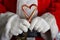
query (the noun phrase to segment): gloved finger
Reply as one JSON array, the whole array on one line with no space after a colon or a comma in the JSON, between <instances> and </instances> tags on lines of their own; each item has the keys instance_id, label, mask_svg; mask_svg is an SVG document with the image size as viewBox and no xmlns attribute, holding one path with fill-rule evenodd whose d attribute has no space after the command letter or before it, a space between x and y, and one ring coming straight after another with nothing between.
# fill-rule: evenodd
<instances>
[{"instance_id":1,"label":"gloved finger","mask_svg":"<svg viewBox=\"0 0 60 40\"><path fill-rule=\"evenodd\" d=\"M38 19L36 18L32 20L31 25L29 29L32 31L38 21Z\"/></svg>"},{"instance_id":2,"label":"gloved finger","mask_svg":"<svg viewBox=\"0 0 60 40\"><path fill-rule=\"evenodd\" d=\"M23 31L19 29L20 30L13 31L13 33L12 34L16 36L23 33Z\"/></svg>"},{"instance_id":3,"label":"gloved finger","mask_svg":"<svg viewBox=\"0 0 60 40\"><path fill-rule=\"evenodd\" d=\"M42 22L42 18L40 17L38 17L38 21L35 26L34 28L36 31L39 27L43 28L40 26Z\"/></svg>"},{"instance_id":4,"label":"gloved finger","mask_svg":"<svg viewBox=\"0 0 60 40\"><path fill-rule=\"evenodd\" d=\"M30 24L27 20L23 19L21 20L24 20L22 22L28 29L30 26Z\"/></svg>"},{"instance_id":5,"label":"gloved finger","mask_svg":"<svg viewBox=\"0 0 60 40\"><path fill-rule=\"evenodd\" d=\"M18 26L14 31L19 34L22 34L23 32Z\"/></svg>"},{"instance_id":6,"label":"gloved finger","mask_svg":"<svg viewBox=\"0 0 60 40\"><path fill-rule=\"evenodd\" d=\"M43 27L40 27L36 30L39 32L41 32L43 29Z\"/></svg>"},{"instance_id":7,"label":"gloved finger","mask_svg":"<svg viewBox=\"0 0 60 40\"><path fill-rule=\"evenodd\" d=\"M19 34L22 34L23 32L20 28L18 31Z\"/></svg>"},{"instance_id":8,"label":"gloved finger","mask_svg":"<svg viewBox=\"0 0 60 40\"><path fill-rule=\"evenodd\" d=\"M13 35L18 36L19 34L15 32L14 31Z\"/></svg>"},{"instance_id":9,"label":"gloved finger","mask_svg":"<svg viewBox=\"0 0 60 40\"><path fill-rule=\"evenodd\" d=\"M28 29L24 24L20 23L20 27L19 27L22 31L27 32L28 30Z\"/></svg>"},{"instance_id":10,"label":"gloved finger","mask_svg":"<svg viewBox=\"0 0 60 40\"><path fill-rule=\"evenodd\" d=\"M11 31L11 34L16 36L20 34L19 33L15 31Z\"/></svg>"},{"instance_id":11,"label":"gloved finger","mask_svg":"<svg viewBox=\"0 0 60 40\"><path fill-rule=\"evenodd\" d=\"M15 27L11 29L11 34L15 35L16 36L19 34L18 29L19 31L18 27Z\"/></svg>"},{"instance_id":12,"label":"gloved finger","mask_svg":"<svg viewBox=\"0 0 60 40\"><path fill-rule=\"evenodd\" d=\"M38 21L35 26L34 29L35 30L37 30L40 26L41 28L40 24L41 26L41 21Z\"/></svg>"},{"instance_id":13,"label":"gloved finger","mask_svg":"<svg viewBox=\"0 0 60 40\"><path fill-rule=\"evenodd\" d=\"M47 30L47 28L50 28L48 24L45 20L41 18L40 22L41 20L40 25L39 29L38 27L38 32L47 32L44 30Z\"/></svg>"}]
</instances>

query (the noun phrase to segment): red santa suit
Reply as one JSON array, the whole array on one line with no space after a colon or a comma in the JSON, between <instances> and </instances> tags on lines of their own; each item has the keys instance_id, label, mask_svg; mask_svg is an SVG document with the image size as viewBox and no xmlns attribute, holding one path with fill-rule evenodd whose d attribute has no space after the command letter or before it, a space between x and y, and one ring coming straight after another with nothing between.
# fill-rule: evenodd
<instances>
[{"instance_id":1,"label":"red santa suit","mask_svg":"<svg viewBox=\"0 0 60 40\"><path fill-rule=\"evenodd\" d=\"M53 15L54 15L57 21L58 27L60 27L59 25L60 25L59 23L60 23L59 21L59 17L60 17L59 15L59 10L60 10L59 8L60 8L59 6L60 3L57 2L56 4L54 1L53 2L51 0L36 0L34 1L32 0L34 4L35 3L36 5L38 5L38 14L39 16L45 13L45 12L47 12L47 9L50 9L48 11L51 11ZM16 0L5 0L3 1L3 4L1 3L2 6L3 7L3 10L2 10L0 8L1 12L5 12L7 10L12 12L16 12ZM20 9L20 7L19 7L20 4L19 4L19 1L17 3L18 6L17 6L17 12L19 14L20 13L20 10L18 10L18 7ZM53 8L54 6L52 8L50 8L50 5L52 5L52 4L49 3L53 3L53 5L55 5L56 8L56 10ZM42 40L42 38L38 38L38 37L36 37L36 40ZM28 3L29 4L31 0L30 1L28 0L28 2L26 4ZM54 9L55 11L53 11ZM35 14L37 16L37 14ZM1 7L1 6L0 7ZM15 8L14 7L15 7ZM52 11L51 11L52 10Z\"/></svg>"}]
</instances>

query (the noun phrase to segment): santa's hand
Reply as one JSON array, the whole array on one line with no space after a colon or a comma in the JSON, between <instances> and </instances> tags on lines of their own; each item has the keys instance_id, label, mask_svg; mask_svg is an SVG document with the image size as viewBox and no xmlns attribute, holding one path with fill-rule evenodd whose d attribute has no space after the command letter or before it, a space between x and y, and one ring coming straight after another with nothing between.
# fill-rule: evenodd
<instances>
[{"instance_id":1,"label":"santa's hand","mask_svg":"<svg viewBox=\"0 0 60 40\"><path fill-rule=\"evenodd\" d=\"M41 17L37 17L33 19L31 23L31 25L29 29L32 31L33 29L39 32L45 33L46 32L50 29L50 27L48 23L42 18Z\"/></svg>"},{"instance_id":2,"label":"santa's hand","mask_svg":"<svg viewBox=\"0 0 60 40\"><path fill-rule=\"evenodd\" d=\"M8 23L8 27L7 25L8 28L10 25L11 29L10 27L10 32L11 34L16 36L24 32L27 32L30 25L30 23L25 19L21 19L17 16L19 15L15 15L11 17Z\"/></svg>"}]
</instances>

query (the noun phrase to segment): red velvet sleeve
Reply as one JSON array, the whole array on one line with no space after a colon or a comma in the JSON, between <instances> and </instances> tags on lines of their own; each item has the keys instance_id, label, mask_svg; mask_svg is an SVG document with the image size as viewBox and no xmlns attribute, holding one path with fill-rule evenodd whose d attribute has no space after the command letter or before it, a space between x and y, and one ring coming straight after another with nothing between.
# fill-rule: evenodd
<instances>
[{"instance_id":1,"label":"red velvet sleeve","mask_svg":"<svg viewBox=\"0 0 60 40\"><path fill-rule=\"evenodd\" d=\"M42 13L46 12L46 11L48 8L50 4L51 0L38 0L38 14L39 16L43 14Z\"/></svg>"},{"instance_id":2,"label":"red velvet sleeve","mask_svg":"<svg viewBox=\"0 0 60 40\"><path fill-rule=\"evenodd\" d=\"M0 0L0 4L2 1L3 0Z\"/></svg>"},{"instance_id":3,"label":"red velvet sleeve","mask_svg":"<svg viewBox=\"0 0 60 40\"><path fill-rule=\"evenodd\" d=\"M4 0L4 4L7 10L15 13L16 11L16 5L17 7L16 3L17 5L17 0Z\"/></svg>"},{"instance_id":4,"label":"red velvet sleeve","mask_svg":"<svg viewBox=\"0 0 60 40\"><path fill-rule=\"evenodd\" d=\"M0 5L0 13L2 13L6 12L6 10L5 5L4 7L1 3Z\"/></svg>"},{"instance_id":5,"label":"red velvet sleeve","mask_svg":"<svg viewBox=\"0 0 60 40\"><path fill-rule=\"evenodd\" d=\"M6 12L6 8L5 7L2 3L2 0L0 0L0 13L2 13Z\"/></svg>"},{"instance_id":6,"label":"red velvet sleeve","mask_svg":"<svg viewBox=\"0 0 60 40\"><path fill-rule=\"evenodd\" d=\"M56 2L55 5L55 11L52 11L52 14L55 16L56 20L56 21L60 32L60 3Z\"/></svg>"},{"instance_id":7,"label":"red velvet sleeve","mask_svg":"<svg viewBox=\"0 0 60 40\"><path fill-rule=\"evenodd\" d=\"M16 8L17 0L0 0L0 13L5 12L7 11L5 10L10 11L15 13L16 12Z\"/></svg>"}]
</instances>

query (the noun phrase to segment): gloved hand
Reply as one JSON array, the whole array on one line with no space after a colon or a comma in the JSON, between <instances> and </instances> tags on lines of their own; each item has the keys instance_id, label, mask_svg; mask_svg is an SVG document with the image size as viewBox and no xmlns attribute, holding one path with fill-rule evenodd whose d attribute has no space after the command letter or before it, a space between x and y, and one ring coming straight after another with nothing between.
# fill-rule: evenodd
<instances>
[{"instance_id":1,"label":"gloved hand","mask_svg":"<svg viewBox=\"0 0 60 40\"><path fill-rule=\"evenodd\" d=\"M6 25L4 29L5 30L2 36L1 40L10 40L13 34L14 35L16 36L24 32L27 32L29 27L30 27L30 23L25 19L20 19L18 15L16 14L15 14L9 18Z\"/></svg>"},{"instance_id":2,"label":"gloved hand","mask_svg":"<svg viewBox=\"0 0 60 40\"><path fill-rule=\"evenodd\" d=\"M15 15L10 19L12 20L10 24L11 28L10 30L12 30L10 32L14 35L18 35L22 33L24 32L22 31L27 32L29 27L30 27L30 23L25 19L21 19L16 15Z\"/></svg>"},{"instance_id":3,"label":"gloved hand","mask_svg":"<svg viewBox=\"0 0 60 40\"><path fill-rule=\"evenodd\" d=\"M50 29L50 27L48 23L42 18L41 17L37 17L33 19L31 23L31 25L29 29L32 31L33 29L39 32L45 33L46 32Z\"/></svg>"}]
</instances>

